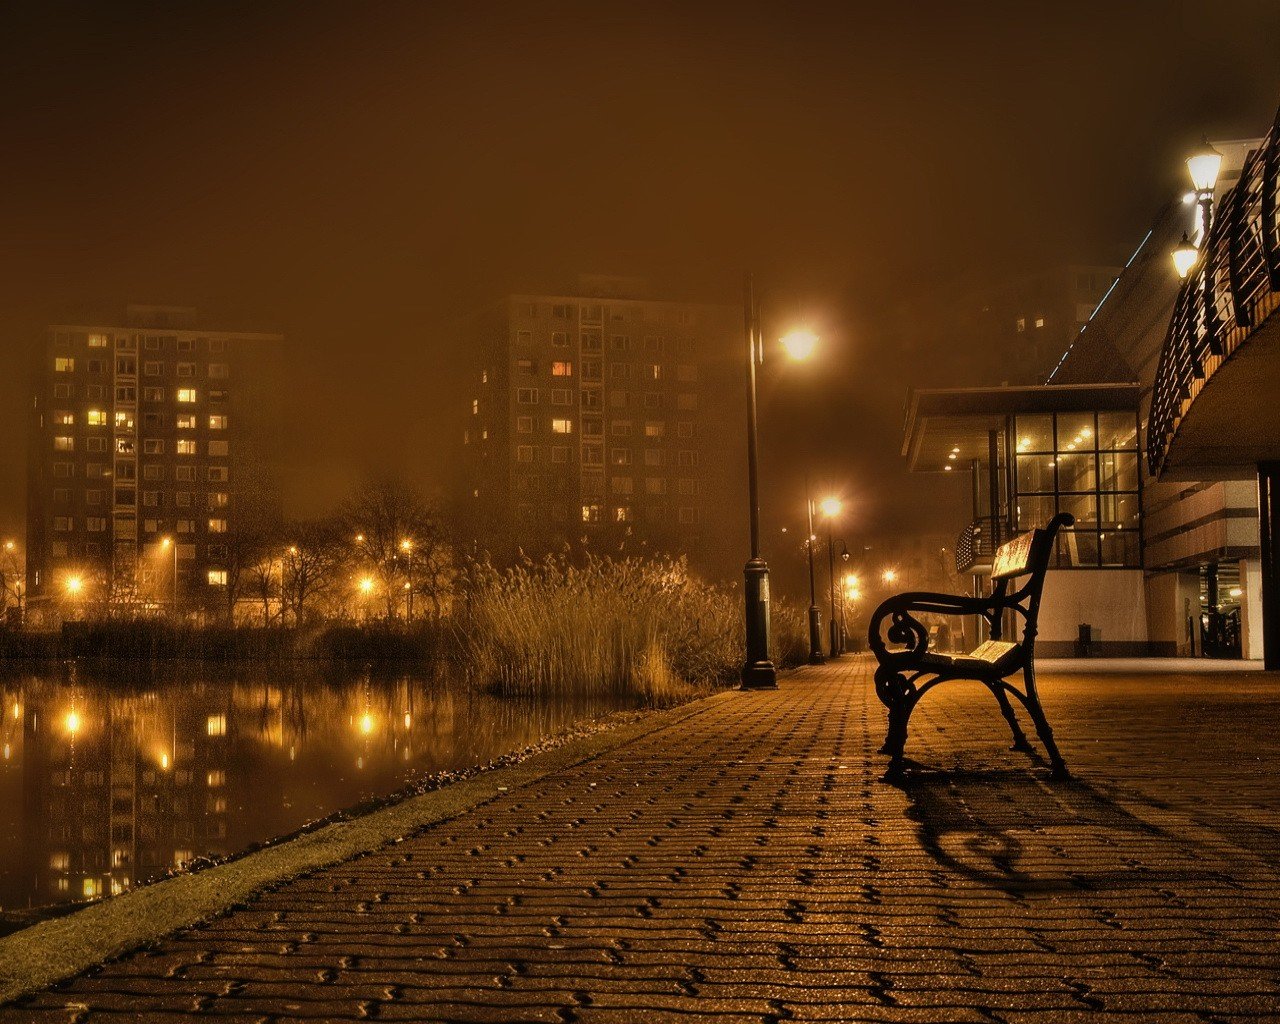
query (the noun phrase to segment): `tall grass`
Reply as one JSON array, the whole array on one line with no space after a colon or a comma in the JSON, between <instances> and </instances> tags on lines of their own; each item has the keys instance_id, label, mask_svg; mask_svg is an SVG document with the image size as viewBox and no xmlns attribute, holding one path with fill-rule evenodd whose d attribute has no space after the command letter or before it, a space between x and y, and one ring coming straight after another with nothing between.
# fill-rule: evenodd
<instances>
[{"instance_id":1,"label":"tall grass","mask_svg":"<svg viewBox=\"0 0 1280 1024\"><path fill-rule=\"evenodd\" d=\"M740 667L743 638L741 593L712 585L691 576L683 559L591 559L579 566L555 557L505 570L479 563L468 568L458 630L461 661L477 682L504 693L535 693L567 689L593 689L632 694L652 702L669 701L695 688L733 680ZM784 612L781 624L790 631Z\"/></svg>"}]
</instances>

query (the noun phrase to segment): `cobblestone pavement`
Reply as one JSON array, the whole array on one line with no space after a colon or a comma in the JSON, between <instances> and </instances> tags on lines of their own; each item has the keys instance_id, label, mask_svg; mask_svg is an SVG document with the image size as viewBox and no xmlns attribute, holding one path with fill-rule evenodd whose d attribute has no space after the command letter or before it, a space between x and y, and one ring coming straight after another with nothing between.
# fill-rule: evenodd
<instances>
[{"instance_id":1,"label":"cobblestone pavement","mask_svg":"<svg viewBox=\"0 0 1280 1024\"><path fill-rule=\"evenodd\" d=\"M1043 1024L1090 1020L1199 1022L1280 1019L1280 794L1277 752L1280 680L1268 675L1048 677L1040 688L1076 780L1052 782L1044 766L1012 752L994 701L980 687L949 683L926 698L912 723L913 777L900 789L878 781L883 717L863 659L787 676L778 692L738 694L571 770L552 775L369 856L287 883L219 919L0 1012L1 1022L392 1020L545 1022L839 1021Z\"/></svg>"}]
</instances>

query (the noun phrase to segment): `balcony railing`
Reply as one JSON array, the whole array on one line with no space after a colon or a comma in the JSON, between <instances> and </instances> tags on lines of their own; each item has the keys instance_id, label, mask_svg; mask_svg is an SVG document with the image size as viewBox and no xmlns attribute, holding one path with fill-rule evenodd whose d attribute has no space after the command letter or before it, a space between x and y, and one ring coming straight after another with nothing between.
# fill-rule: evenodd
<instances>
[{"instance_id":1,"label":"balcony railing","mask_svg":"<svg viewBox=\"0 0 1280 1024\"><path fill-rule=\"evenodd\" d=\"M971 522L958 536L955 547L955 561L957 573L975 573L990 569L995 549L1001 543L1008 539L1007 532L999 520L991 517L982 517Z\"/></svg>"},{"instance_id":2,"label":"balcony railing","mask_svg":"<svg viewBox=\"0 0 1280 1024\"><path fill-rule=\"evenodd\" d=\"M1154 476L1163 470L1182 419L1210 377L1280 305L1280 218L1277 213L1280 164L1280 114L1262 145L1248 156L1238 182L1220 198L1208 236L1201 248L1201 257L1181 288L1163 348L1154 383L1147 438L1147 465Z\"/></svg>"}]
</instances>

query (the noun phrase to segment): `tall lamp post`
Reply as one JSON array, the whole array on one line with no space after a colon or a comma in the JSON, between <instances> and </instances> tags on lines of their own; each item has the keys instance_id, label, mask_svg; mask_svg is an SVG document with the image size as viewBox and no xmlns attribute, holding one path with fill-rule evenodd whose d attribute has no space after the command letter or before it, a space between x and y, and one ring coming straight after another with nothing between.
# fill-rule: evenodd
<instances>
[{"instance_id":1,"label":"tall lamp post","mask_svg":"<svg viewBox=\"0 0 1280 1024\"><path fill-rule=\"evenodd\" d=\"M1199 226L1198 245L1192 242L1185 233L1179 245L1171 254L1178 276L1185 279L1200 260L1204 260L1202 299L1203 303L1203 320L1207 342L1211 351L1217 352L1221 349L1218 337L1213 283L1214 269L1211 263L1212 255L1208 242L1212 219L1213 194L1223 158L1221 154L1205 140L1187 159L1186 164L1193 185L1196 205L1199 211Z\"/></svg>"},{"instance_id":2,"label":"tall lamp post","mask_svg":"<svg viewBox=\"0 0 1280 1024\"><path fill-rule=\"evenodd\" d=\"M834 538L834 521L841 513L843 506L839 498L829 497L823 499L819 507L827 521L828 531L829 588L830 606L830 639L829 658L834 659L839 658L841 654L839 639L839 625L837 613Z\"/></svg>"},{"instance_id":3,"label":"tall lamp post","mask_svg":"<svg viewBox=\"0 0 1280 1024\"><path fill-rule=\"evenodd\" d=\"M174 538L167 536L161 539L161 546L164 551L172 550L172 565L171 614L176 621L178 614L178 545Z\"/></svg>"},{"instance_id":4,"label":"tall lamp post","mask_svg":"<svg viewBox=\"0 0 1280 1024\"><path fill-rule=\"evenodd\" d=\"M764 363L764 346L759 314L752 278L748 274L744 290L744 321L747 350L746 368L747 440L750 539L750 557L744 568L745 658L741 673L742 689L771 689L777 687L776 670L770 655L770 618L768 565L760 550L758 452L757 368ZM818 339L812 332L795 330L781 341L792 359L803 360L812 355Z\"/></svg>"},{"instance_id":5,"label":"tall lamp post","mask_svg":"<svg viewBox=\"0 0 1280 1024\"><path fill-rule=\"evenodd\" d=\"M809 639L809 664L823 664L825 660L822 650L821 614L816 602L816 582L814 558L814 546L816 539L814 528L814 502L809 493L808 480L806 476L806 500L808 531L806 541L808 561L810 604L808 611Z\"/></svg>"},{"instance_id":6,"label":"tall lamp post","mask_svg":"<svg viewBox=\"0 0 1280 1024\"><path fill-rule=\"evenodd\" d=\"M407 598L407 622L411 623L413 619L413 600L414 596L413 583L413 544L411 540L405 539L400 542L399 548L408 556L408 577L405 587Z\"/></svg>"}]
</instances>

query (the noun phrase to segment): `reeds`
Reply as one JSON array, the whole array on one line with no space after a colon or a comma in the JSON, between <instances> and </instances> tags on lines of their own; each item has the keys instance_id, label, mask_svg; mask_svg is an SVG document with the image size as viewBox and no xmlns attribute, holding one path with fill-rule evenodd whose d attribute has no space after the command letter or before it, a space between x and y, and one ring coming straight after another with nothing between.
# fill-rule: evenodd
<instances>
[{"instance_id":1,"label":"reeds","mask_svg":"<svg viewBox=\"0 0 1280 1024\"><path fill-rule=\"evenodd\" d=\"M558 557L501 571L481 562L468 568L456 622L461 660L475 681L504 693L539 693L569 688L632 694L649 702L663 702L735 678L740 666L743 630L740 592L708 584L691 575L682 559L590 559L578 566Z\"/></svg>"}]
</instances>

